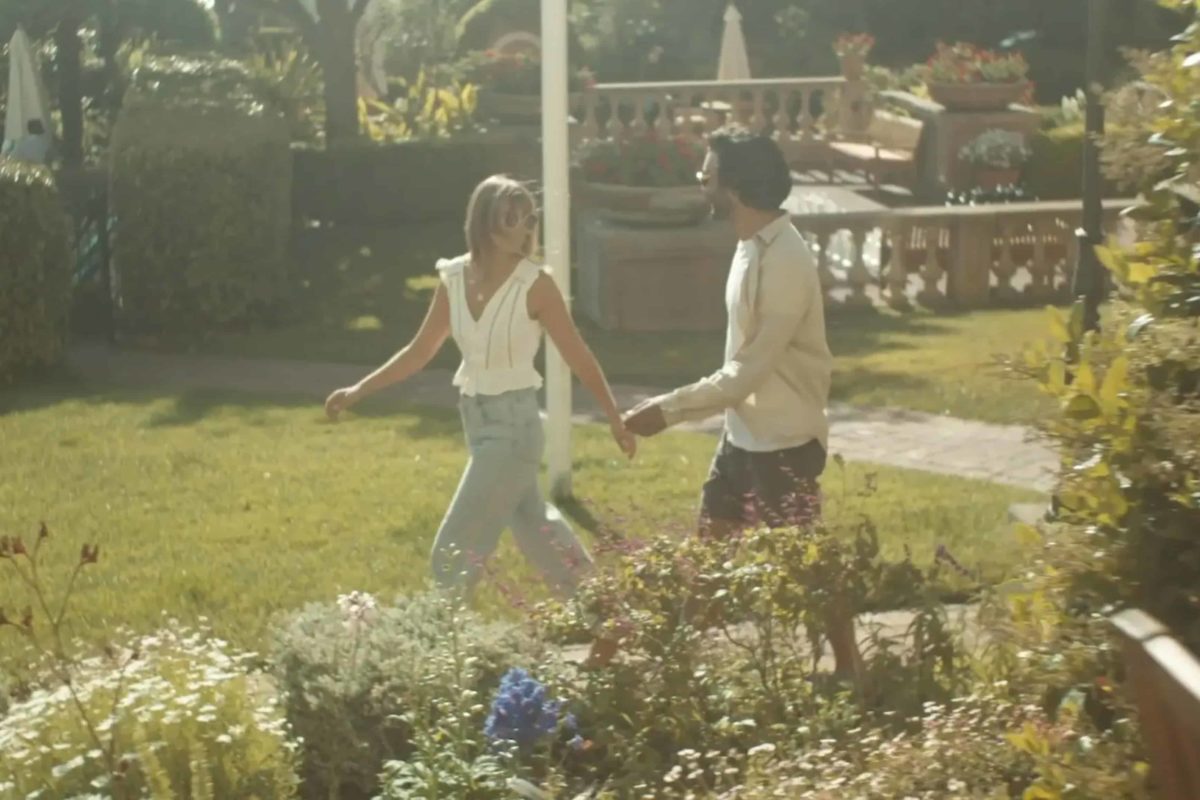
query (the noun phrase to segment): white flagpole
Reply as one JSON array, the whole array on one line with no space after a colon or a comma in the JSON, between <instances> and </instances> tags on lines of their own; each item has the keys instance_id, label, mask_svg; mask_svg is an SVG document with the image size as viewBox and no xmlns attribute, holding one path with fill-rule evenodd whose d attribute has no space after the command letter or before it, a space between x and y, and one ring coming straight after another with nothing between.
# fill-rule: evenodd
<instances>
[{"instance_id":1,"label":"white flagpole","mask_svg":"<svg viewBox=\"0 0 1200 800\"><path fill-rule=\"evenodd\" d=\"M543 205L546 261L569 306L571 301L568 109L568 33L567 0L541 0L542 84ZM570 371L552 343L547 342L547 455L551 495L559 499L570 496L572 471L571 449L572 380Z\"/></svg>"}]
</instances>

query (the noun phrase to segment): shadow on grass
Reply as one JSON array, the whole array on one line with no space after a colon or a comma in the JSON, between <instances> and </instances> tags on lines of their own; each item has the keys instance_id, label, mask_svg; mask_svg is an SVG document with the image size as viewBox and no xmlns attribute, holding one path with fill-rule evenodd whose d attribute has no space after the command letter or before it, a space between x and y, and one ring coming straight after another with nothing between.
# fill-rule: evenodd
<instances>
[{"instance_id":1,"label":"shadow on grass","mask_svg":"<svg viewBox=\"0 0 1200 800\"><path fill-rule=\"evenodd\" d=\"M849 369L837 369L833 380L830 399L835 402L858 397L868 394L909 393L930 388L931 384L929 380L908 374L881 371L862 367L856 367Z\"/></svg>"},{"instance_id":2,"label":"shadow on grass","mask_svg":"<svg viewBox=\"0 0 1200 800\"><path fill-rule=\"evenodd\" d=\"M199 424L218 414L232 415L239 424L256 427L269 425L268 412L279 410L308 410L314 425L334 425L325 418L320 400L307 397L201 389L178 391L116 387L86 382L64 371L41 376L20 386L0 390L0 418L13 414L45 410L66 404L139 406L166 405L151 412L142 426L149 429L186 427ZM413 440L462 436L457 412L452 409L406 404L393 397L377 397L362 403L342 424L353 424L353 417L375 420L395 419L402 435Z\"/></svg>"}]
</instances>

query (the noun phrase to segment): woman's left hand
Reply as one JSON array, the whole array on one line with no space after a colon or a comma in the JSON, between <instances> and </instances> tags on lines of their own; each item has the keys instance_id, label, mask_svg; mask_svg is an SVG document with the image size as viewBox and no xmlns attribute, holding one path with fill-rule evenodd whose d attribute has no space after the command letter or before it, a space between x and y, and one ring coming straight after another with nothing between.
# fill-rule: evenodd
<instances>
[{"instance_id":1,"label":"woman's left hand","mask_svg":"<svg viewBox=\"0 0 1200 800\"><path fill-rule=\"evenodd\" d=\"M636 436L625 427L624 423L617 419L610 424L610 429L614 440L618 446L628 459L632 460L635 456L637 451L637 441Z\"/></svg>"}]
</instances>

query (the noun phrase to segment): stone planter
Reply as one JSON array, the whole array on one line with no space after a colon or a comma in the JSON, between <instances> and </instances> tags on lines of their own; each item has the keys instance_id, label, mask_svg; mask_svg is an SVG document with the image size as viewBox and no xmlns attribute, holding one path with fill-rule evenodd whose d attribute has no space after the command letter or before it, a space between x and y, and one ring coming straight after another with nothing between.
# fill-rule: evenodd
<instances>
[{"instance_id":1,"label":"stone planter","mask_svg":"<svg viewBox=\"0 0 1200 800\"><path fill-rule=\"evenodd\" d=\"M866 64L866 56L859 54L850 54L839 57L842 74L848 81L857 81L862 79L865 72Z\"/></svg>"},{"instance_id":2,"label":"stone planter","mask_svg":"<svg viewBox=\"0 0 1200 800\"><path fill-rule=\"evenodd\" d=\"M538 122L541 118L542 99L540 94L514 94L499 92L483 87L478 92L478 112L485 117L494 118L502 122L521 123ZM582 98L581 93L572 93L569 97L569 106L576 109L579 105Z\"/></svg>"},{"instance_id":3,"label":"stone planter","mask_svg":"<svg viewBox=\"0 0 1200 800\"><path fill-rule=\"evenodd\" d=\"M1015 185L1019 181L1020 175L1019 167L1001 168L977 165L973 167L974 182L977 186L984 189L994 189L999 187Z\"/></svg>"},{"instance_id":4,"label":"stone planter","mask_svg":"<svg viewBox=\"0 0 1200 800\"><path fill-rule=\"evenodd\" d=\"M597 216L611 222L651 227L678 227L695 225L708 216L711 207L700 186L662 187L637 187L581 181L576 189L582 206L593 210Z\"/></svg>"},{"instance_id":5,"label":"stone planter","mask_svg":"<svg viewBox=\"0 0 1200 800\"><path fill-rule=\"evenodd\" d=\"M993 111L1004 110L1021 98L1029 87L1027 82L1015 83L980 83L962 84L930 83L926 84L930 97L950 111Z\"/></svg>"}]
</instances>

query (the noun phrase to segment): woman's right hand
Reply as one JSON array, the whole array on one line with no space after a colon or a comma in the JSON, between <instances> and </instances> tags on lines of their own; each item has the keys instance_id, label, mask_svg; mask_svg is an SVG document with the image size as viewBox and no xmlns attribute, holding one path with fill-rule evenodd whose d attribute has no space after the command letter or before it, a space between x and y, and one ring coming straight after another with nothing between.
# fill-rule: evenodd
<instances>
[{"instance_id":1,"label":"woman's right hand","mask_svg":"<svg viewBox=\"0 0 1200 800\"><path fill-rule=\"evenodd\" d=\"M329 419L336 422L342 412L354 406L361 398L359 390L355 387L346 387L334 391L327 399L325 403L325 411Z\"/></svg>"}]
</instances>

